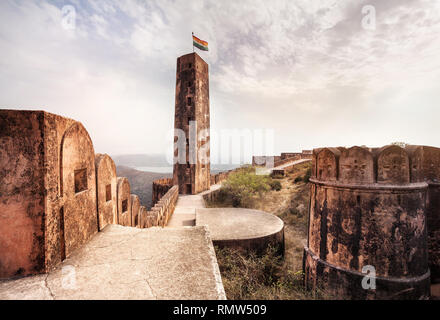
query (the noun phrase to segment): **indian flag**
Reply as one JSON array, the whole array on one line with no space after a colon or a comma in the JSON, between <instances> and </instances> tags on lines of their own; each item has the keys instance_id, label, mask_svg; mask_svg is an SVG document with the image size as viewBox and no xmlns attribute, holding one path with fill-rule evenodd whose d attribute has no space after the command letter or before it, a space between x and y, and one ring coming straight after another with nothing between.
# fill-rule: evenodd
<instances>
[{"instance_id":1,"label":"indian flag","mask_svg":"<svg viewBox=\"0 0 440 320\"><path fill-rule=\"evenodd\" d=\"M193 35L192 34L193 40L193 46L197 47L199 49L204 51L208 51L208 42L202 40Z\"/></svg>"}]
</instances>

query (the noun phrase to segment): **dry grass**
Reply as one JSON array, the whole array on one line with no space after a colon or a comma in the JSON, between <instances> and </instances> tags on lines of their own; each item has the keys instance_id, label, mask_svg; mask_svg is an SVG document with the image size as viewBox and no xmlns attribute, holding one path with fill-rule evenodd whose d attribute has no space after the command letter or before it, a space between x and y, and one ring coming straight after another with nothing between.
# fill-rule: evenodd
<instances>
[{"instance_id":1,"label":"dry grass","mask_svg":"<svg viewBox=\"0 0 440 320\"><path fill-rule=\"evenodd\" d=\"M282 189L278 191L272 190L252 197L251 201L247 202L246 207L266 211L279 217L285 222L285 259L280 259L271 252L266 253L262 258L254 255L244 256L239 252L225 249L217 251L218 260L228 299L322 299L327 298L319 292L312 293L305 291L302 282L303 275L302 270L303 250L306 243L307 233L309 197L310 189L309 184L305 182L310 171L311 163L303 163L289 170L283 178L277 180L281 182ZM212 207L224 207L231 206L231 203L217 202L208 204Z\"/></svg>"}]
</instances>

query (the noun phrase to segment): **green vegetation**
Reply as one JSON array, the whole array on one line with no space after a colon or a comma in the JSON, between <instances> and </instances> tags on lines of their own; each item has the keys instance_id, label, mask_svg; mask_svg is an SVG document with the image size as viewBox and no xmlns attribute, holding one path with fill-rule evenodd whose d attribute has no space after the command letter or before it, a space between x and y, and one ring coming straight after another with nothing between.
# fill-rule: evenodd
<instances>
[{"instance_id":1,"label":"green vegetation","mask_svg":"<svg viewBox=\"0 0 440 320\"><path fill-rule=\"evenodd\" d=\"M270 183L271 190L280 191L282 188L281 182L276 180L272 181Z\"/></svg>"},{"instance_id":2,"label":"green vegetation","mask_svg":"<svg viewBox=\"0 0 440 320\"><path fill-rule=\"evenodd\" d=\"M236 206L262 210L276 215L285 222L285 257L279 257L274 250L269 250L262 257L252 253L245 254L236 250L228 249L216 249L217 257L226 293L228 299L326 299L322 292L309 292L304 289L302 267L303 251L307 236L308 212L310 188L308 182L311 172L311 163L307 162L286 170L286 176L281 179L275 180L267 176L256 176L253 168L247 167L232 175L224 182L218 198L215 203L209 203L209 207L229 207L233 205L231 198L236 197Z\"/></svg>"},{"instance_id":3,"label":"green vegetation","mask_svg":"<svg viewBox=\"0 0 440 320\"><path fill-rule=\"evenodd\" d=\"M263 194L271 190L281 190L281 185L279 181L275 181L268 176L262 175L256 175L254 167L249 166L242 168L236 172L232 173L222 185L218 201L224 204L224 206L243 207L251 207L252 199L256 196L261 198Z\"/></svg>"}]
</instances>

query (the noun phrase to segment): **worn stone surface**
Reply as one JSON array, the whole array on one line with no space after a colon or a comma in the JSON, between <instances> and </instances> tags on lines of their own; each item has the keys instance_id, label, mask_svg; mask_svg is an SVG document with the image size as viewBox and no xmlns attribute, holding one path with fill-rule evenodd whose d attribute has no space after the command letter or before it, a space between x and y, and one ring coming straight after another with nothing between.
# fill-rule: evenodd
<instances>
[{"instance_id":1,"label":"worn stone surface","mask_svg":"<svg viewBox=\"0 0 440 320\"><path fill-rule=\"evenodd\" d=\"M212 244L207 229L203 227L172 229L151 228L145 229L109 225L88 243L73 254L50 274L0 282L0 300L11 299L226 299Z\"/></svg>"},{"instance_id":2,"label":"worn stone surface","mask_svg":"<svg viewBox=\"0 0 440 320\"><path fill-rule=\"evenodd\" d=\"M313 154L313 175L311 179L311 195L308 244L305 253L305 262L306 284L310 287L315 287L318 282L326 289L339 297L346 297L356 299L404 299L425 298L429 296L429 276L426 225L426 203L428 184L424 182L410 182L410 159L406 150L396 146L388 146L380 149L354 148L327 148L315 150ZM382 279L381 286L373 292L361 288L363 266L374 266L378 277Z\"/></svg>"},{"instance_id":3,"label":"worn stone surface","mask_svg":"<svg viewBox=\"0 0 440 320\"><path fill-rule=\"evenodd\" d=\"M44 173L43 169L44 161L44 138L43 134L44 116L43 112L29 112L15 113L0 109L0 278L23 275L45 271L44 250Z\"/></svg>"},{"instance_id":4,"label":"worn stone surface","mask_svg":"<svg viewBox=\"0 0 440 320\"><path fill-rule=\"evenodd\" d=\"M81 124L77 122L72 125L64 134L61 146L61 167L62 171L61 178L62 195L64 200L63 210L64 236L66 256L69 256L72 252L83 244L93 235L98 231L97 222L96 187L95 154L92 142L86 130Z\"/></svg>"},{"instance_id":5,"label":"worn stone surface","mask_svg":"<svg viewBox=\"0 0 440 320\"><path fill-rule=\"evenodd\" d=\"M429 264L431 272L431 278L432 282L437 284L440 283L440 149L427 146L409 146L408 149L410 155L411 167L411 181L416 182L420 182L424 181L428 183L427 206L426 210L427 214L428 242L429 258Z\"/></svg>"},{"instance_id":6,"label":"worn stone surface","mask_svg":"<svg viewBox=\"0 0 440 320\"><path fill-rule=\"evenodd\" d=\"M97 230L94 154L93 146L86 130L76 121L41 111L0 110L0 151L1 155L0 184L0 253L0 278L44 272L54 266L94 234ZM75 176L75 172L81 173Z\"/></svg>"},{"instance_id":7,"label":"worn stone surface","mask_svg":"<svg viewBox=\"0 0 440 320\"><path fill-rule=\"evenodd\" d=\"M98 219L99 229L101 230L109 224L115 224L117 220L117 189L116 191L117 184L116 167L114 162L107 154L97 154L95 160L96 171L97 191Z\"/></svg>"},{"instance_id":8,"label":"worn stone surface","mask_svg":"<svg viewBox=\"0 0 440 320\"><path fill-rule=\"evenodd\" d=\"M131 200L130 185L127 178L121 177L117 177L117 209L118 215L117 213L118 219L117 224L124 226L131 226Z\"/></svg>"},{"instance_id":9,"label":"worn stone surface","mask_svg":"<svg viewBox=\"0 0 440 320\"><path fill-rule=\"evenodd\" d=\"M175 157L181 160L174 165L173 174L173 185L179 185L179 194L195 194L209 189L210 185L209 138L210 120L209 101L209 77L208 64L196 53L191 53L177 58L176 87L175 112L175 129L179 129L186 133L186 148L185 155L179 155L176 148ZM195 132L190 132L190 123L195 121L196 127ZM195 163L190 163L191 158L195 160ZM186 163L178 163L185 160L186 156Z\"/></svg>"}]
</instances>

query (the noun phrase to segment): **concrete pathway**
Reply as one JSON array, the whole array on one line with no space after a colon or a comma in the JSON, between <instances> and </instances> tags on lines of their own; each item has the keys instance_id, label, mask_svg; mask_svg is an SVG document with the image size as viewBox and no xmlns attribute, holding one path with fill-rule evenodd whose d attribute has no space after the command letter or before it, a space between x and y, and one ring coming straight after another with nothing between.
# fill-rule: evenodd
<instances>
[{"instance_id":1,"label":"concrete pathway","mask_svg":"<svg viewBox=\"0 0 440 320\"><path fill-rule=\"evenodd\" d=\"M261 167L257 167L256 169L256 173L260 175L269 175L275 170L282 170L286 168L300 164L305 162L312 161L311 159L301 159L299 160L295 160L276 167L271 168Z\"/></svg>"},{"instance_id":2,"label":"concrete pathway","mask_svg":"<svg viewBox=\"0 0 440 320\"><path fill-rule=\"evenodd\" d=\"M160 228L140 229L115 225L110 225L100 232L87 244L75 252L53 271L48 274L28 277L14 280L0 281L0 300L13 299L36 299L40 300L67 299L81 300L116 299L226 299L213 246L207 228L203 227L179 228Z\"/></svg>"},{"instance_id":3,"label":"concrete pathway","mask_svg":"<svg viewBox=\"0 0 440 320\"><path fill-rule=\"evenodd\" d=\"M310 159L300 159L295 161L289 162L285 164L272 168L272 170L277 170L284 169L291 166L299 164L304 162L313 161Z\"/></svg>"},{"instance_id":4,"label":"concrete pathway","mask_svg":"<svg viewBox=\"0 0 440 320\"><path fill-rule=\"evenodd\" d=\"M175 210L169 222L168 223L167 227L196 226L196 209L205 208L205 204L203 199L203 195L210 192L214 191L220 188L222 186L218 184L210 187L210 190L200 193L196 195L179 195Z\"/></svg>"}]
</instances>

